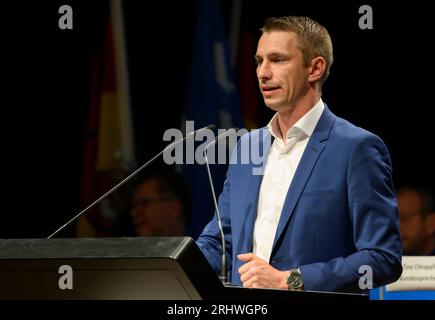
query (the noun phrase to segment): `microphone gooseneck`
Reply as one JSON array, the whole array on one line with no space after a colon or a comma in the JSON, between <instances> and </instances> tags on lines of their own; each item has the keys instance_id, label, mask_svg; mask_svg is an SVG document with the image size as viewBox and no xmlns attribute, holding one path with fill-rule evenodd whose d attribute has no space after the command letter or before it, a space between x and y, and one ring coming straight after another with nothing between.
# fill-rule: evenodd
<instances>
[{"instance_id":1,"label":"microphone gooseneck","mask_svg":"<svg viewBox=\"0 0 435 320\"><path fill-rule=\"evenodd\" d=\"M211 129L215 127L215 125L211 125L194 131L187 134L182 138L173 142L166 147L160 152L144 164L129 175L100 197L77 214L67 222L46 238L49 239L55 235L88 210L92 208L101 201L111 194L141 171L158 158L165 152L169 150L179 143L191 138L196 134L202 131L207 129Z\"/></svg>"}]
</instances>

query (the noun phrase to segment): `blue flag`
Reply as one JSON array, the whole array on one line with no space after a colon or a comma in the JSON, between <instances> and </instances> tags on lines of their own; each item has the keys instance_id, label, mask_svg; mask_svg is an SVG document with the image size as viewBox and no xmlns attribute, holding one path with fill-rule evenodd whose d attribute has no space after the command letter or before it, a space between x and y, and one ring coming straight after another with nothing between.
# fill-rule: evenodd
<instances>
[{"instance_id":1,"label":"blue flag","mask_svg":"<svg viewBox=\"0 0 435 320\"><path fill-rule=\"evenodd\" d=\"M218 0L197 0L197 6L196 25L186 99L185 117L187 121L194 121L195 130L213 123L218 128L226 129L233 127L242 127L242 120L239 99L237 94L234 76L231 66L228 45L225 37L223 20ZM211 219L214 212L214 208L205 165L185 165L183 171L190 186L193 199L193 205L187 232L196 239L204 227ZM226 165L216 165L211 166L217 197L222 189L225 178Z\"/></svg>"}]
</instances>

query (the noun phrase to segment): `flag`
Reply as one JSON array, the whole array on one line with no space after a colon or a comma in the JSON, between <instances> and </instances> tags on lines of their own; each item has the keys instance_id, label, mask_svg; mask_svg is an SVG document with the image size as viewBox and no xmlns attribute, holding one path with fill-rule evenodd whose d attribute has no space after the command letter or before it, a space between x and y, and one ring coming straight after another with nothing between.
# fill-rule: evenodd
<instances>
[{"instance_id":1,"label":"flag","mask_svg":"<svg viewBox=\"0 0 435 320\"><path fill-rule=\"evenodd\" d=\"M97 199L133 170L136 166L129 96L127 68L125 49L121 4L119 0L111 0L102 4L100 20L100 27L96 34L96 45L91 63L92 67L90 105L87 122L84 165L83 167L81 200L82 206L86 207ZM124 196L118 197L114 194L80 217L77 228L77 236L111 236L115 231L119 211L126 205Z\"/></svg>"},{"instance_id":2,"label":"flag","mask_svg":"<svg viewBox=\"0 0 435 320\"><path fill-rule=\"evenodd\" d=\"M212 124L219 128L242 127L242 123L239 100L237 94L227 41L225 36L223 20L218 0L197 0L196 24L193 43L192 58L189 74L186 98L185 120L189 121L193 120L196 129ZM212 218L214 211L213 203L205 165L184 165L183 170L190 186L193 197L193 209L188 227L189 234L195 238L199 235L203 228ZM226 166L218 165L212 165L212 171L215 190L219 194L222 188L225 177Z\"/></svg>"}]
</instances>

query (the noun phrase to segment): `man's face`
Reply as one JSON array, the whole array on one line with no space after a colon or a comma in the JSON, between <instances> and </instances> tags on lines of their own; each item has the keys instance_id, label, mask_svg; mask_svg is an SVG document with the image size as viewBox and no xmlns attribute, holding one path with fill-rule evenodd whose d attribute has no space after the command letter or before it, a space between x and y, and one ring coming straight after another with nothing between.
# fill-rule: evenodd
<instances>
[{"instance_id":1,"label":"man's face","mask_svg":"<svg viewBox=\"0 0 435 320\"><path fill-rule=\"evenodd\" d=\"M294 109L300 98L304 96L309 88L308 75L308 68L304 67L303 62L303 55L297 44L297 35L292 32L278 31L264 32L259 41L256 54L257 68L257 76L265 104L274 111L282 112L291 111Z\"/></svg>"},{"instance_id":2,"label":"man's face","mask_svg":"<svg viewBox=\"0 0 435 320\"><path fill-rule=\"evenodd\" d=\"M398 202L398 207L400 219L400 230L402 239L403 253L405 255L423 255L427 241L427 237L425 227L425 220L422 211L422 205L420 197L417 193L410 191L405 191L398 194L397 198Z\"/></svg>"},{"instance_id":3,"label":"man's face","mask_svg":"<svg viewBox=\"0 0 435 320\"><path fill-rule=\"evenodd\" d=\"M136 232L138 236L162 236L166 235L170 219L172 219L171 212L168 207L168 202L160 198L157 187L158 187L158 182L152 179L142 183L134 193L132 200L132 206L131 215Z\"/></svg>"}]
</instances>

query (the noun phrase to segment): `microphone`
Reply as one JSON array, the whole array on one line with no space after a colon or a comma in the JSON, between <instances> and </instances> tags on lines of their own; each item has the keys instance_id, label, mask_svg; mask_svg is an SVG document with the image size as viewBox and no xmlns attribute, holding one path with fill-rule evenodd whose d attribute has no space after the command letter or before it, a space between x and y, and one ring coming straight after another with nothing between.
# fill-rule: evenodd
<instances>
[{"instance_id":1,"label":"microphone","mask_svg":"<svg viewBox=\"0 0 435 320\"><path fill-rule=\"evenodd\" d=\"M232 128L218 135L213 141L206 145L204 149L205 164L206 164L208 176L214 204L218 226L220 233L222 245L221 268L221 272L219 277L221 281L224 285L229 284L228 279L227 271L226 254L225 237L222 226L220 212L218 206L215 192L211 173L207 157L207 149L212 145L213 145L223 138L226 138L233 134L237 132L238 128Z\"/></svg>"},{"instance_id":2,"label":"microphone","mask_svg":"<svg viewBox=\"0 0 435 320\"><path fill-rule=\"evenodd\" d=\"M191 138L196 134L204 130L214 129L215 125L210 125L187 134L182 138L173 142L152 158L147 162L137 169L116 185L111 189L101 196L87 207L80 212L63 225L50 235L46 238L49 239L51 238L67 226L85 212L90 209L120 187L153 162L158 158L165 152L169 150L179 143Z\"/></svg>"}]
</instances>

